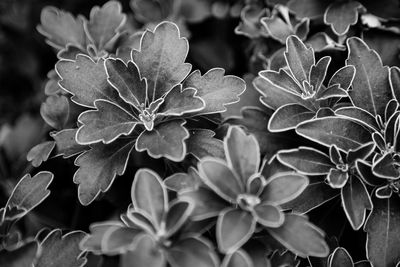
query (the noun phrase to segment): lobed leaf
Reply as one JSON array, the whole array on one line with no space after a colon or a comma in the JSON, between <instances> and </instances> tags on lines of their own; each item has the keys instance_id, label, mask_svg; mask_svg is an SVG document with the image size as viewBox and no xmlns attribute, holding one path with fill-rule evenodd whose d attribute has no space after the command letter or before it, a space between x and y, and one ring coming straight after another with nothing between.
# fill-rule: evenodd
<instances>
[{"instance_id":1,"label":"lobed leaf","mask_svg":"<svg viewBox=\"0 0 400 267\"><path fill-rule=\"evenodd\" d=\"M191 73L185 80L183 84L183 88L194 88L198 91L196 95L202 98L205 102L205 108L197 112L197 115L211 114L225 112L226 110L226 105L233 104L239 101L239 96L245 91L246 87L245 81L238 77L231 75L224 76L225 70L221 68L215 68L210 70L203 75L197 70Z\"/></svg>"},{"instance_id":2,"label":"lobed leaf","mask_svg":"<svg viewBox=\"0 0 400 267\"><path fill-rule=\"evenodd\" d=\"M189 88L183 89L181 83L171 89L164 98L164 101L158 109L157 113L164 116L181 116L188 113L192 113L201 111L205 106L205 101L197 95L196 97L197 90L193 88Z\"/></svg>"},{"instance_id":3,"label":"lobed leaf","mask_svg":"<svg viewBox=\"0 0 400 267\"><path fill-rule=\"evenodd\" d=\"M73 179L74 183L78 184L78 197L81 204L88 205L102 192L106 192L111 186L116 176L124 173L128 162L129 156L134 146L134 139L120 139L108 145L98 144L93 145L91 149L78 156L75 161L75 165L80 167L75 173Z\"/></svg>"},{"instance_id":4,"label":"lobed leaf","mask_svg":"<svg viewBox=\"0 0 400 267\"><path fill-rule=\"evenodd\" d=\"M31 162L32 166L36 167L40 166L42 162L47 161L56 144L54 141L46 141L35 146L28 152L27 156L27 160Z\"/></svg>"},{"instance_id":5,"label":"lobed leaf","mask_svg":"<svg viewBox=\"0 0 400 267\"><path fill-rule=\"evenodd\" d=\"M47 97L46 101L41 104L40 110L40 114L47 124L56 129L63 129L66 124L69 118L70 109L68 99L64 96L54 95Z\"/></svg>"},{"instance_id":6,"label":"lobed leaf","mask_svg":"<svg viewBox=\"0 0 400 267\"><path fill-rule=\"evenodd\" d=\"M335 34L340 36L347 33L351 25L355 25L357 23L359 10L363 6L359 2L355 1L339 3L332 3L326 10L324 14L324 23L331 26L332 29Z\"/></svg>"},{"instance_id":7,"label":"lobed leaf","mask_svg":"<svg viewBox=\"0 0 400 267\"><path fill-rule=\"evenodd\" d=\"M86 150L89 147L78 144L75 139L76 133L78 129L63 129L62 131L50 133L50 136L55 140L56 146L56 156L63 156L64 158L68 158L80 153Z\"/></svg>"},{"instance_id":8,"label":"lobed leaf","mask_svg":"<svg viewBox=\"0 0 400 267\"><path fill-rule=\"evenodd\" d=\"M204 157L209 156L223 159L225 158L224 147L224 143L220 140L214 137L216 135L213 131L206 129L191 129L190 132L191 135L187 141L187 153L189 153L196 157L199 160Z\"/></svg>"}]
</instances>

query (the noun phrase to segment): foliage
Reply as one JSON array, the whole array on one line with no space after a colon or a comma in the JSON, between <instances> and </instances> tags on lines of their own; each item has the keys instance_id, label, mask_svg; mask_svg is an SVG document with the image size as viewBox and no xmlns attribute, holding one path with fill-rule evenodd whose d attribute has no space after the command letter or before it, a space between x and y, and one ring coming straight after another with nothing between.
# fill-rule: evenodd
<instances>
[{"instance_id":1,"label":"foliage","mask_svg":"<svg viewBox=\"0 0 400 267\"><path fill-rule=\"evenodd\" d=\"M208 0L54 1L54 6L45 6L50 1L19 1L2 2L0 9L0 79L2 87L0 129L0 232L0 266L178 266L230 267L293 266L329 267L348 266L396 266L400 264L399 244L400 240L400 50L398 46L400 10L396 1L341 0Z\"/></svg>"}]
</instances>

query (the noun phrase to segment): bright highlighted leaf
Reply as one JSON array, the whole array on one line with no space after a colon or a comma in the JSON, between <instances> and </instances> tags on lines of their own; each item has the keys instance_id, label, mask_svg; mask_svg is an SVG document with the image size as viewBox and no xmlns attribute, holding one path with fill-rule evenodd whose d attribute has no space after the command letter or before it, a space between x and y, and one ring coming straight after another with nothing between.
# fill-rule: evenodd
<instances>
[{"instance_id":1,"label":"bright highlighted leaf","mask_svg":"<svg viewBox=\"0 0 400 267\"><path fill-rule=\"evenodd\" d=\"M148 96L150 101L154 101L162 96L167 92L175 85L183 81L189 73L191 69L191 65L185 62L189 47L186 38L182 38L176 24L168 22L163 22L156 27L153 31L147 30L142 37L141 42L140 51L134 49L131 54L133 62L137 65L140 70L141 77L146 78L148 83Z\"/></svg>"},{"instance_id":2,"label":"bright highlighted leaf","mask_svg":"<svg viewBox=\"0 0 400 267\"><path fill-rule=\"evenodd\" d=\"M228 208L221 213L218 218L217 225L217 233L216 231L218 245L221 252L230 253L234 252L238 249L245 243L246 243L253 233L255 229L256 223L252 216L249 212L240 210L241 209Z\"/></svg>"},{"instance_id":3,"label":"bright highlighted leaf","mask_svg":"<svg viewBox=\"0 0 400 267\"><path fill-rule=\"evenodd\" d=\"M351 149L355 149L364 144L372 141L371 133L359 124L349 119L338 117L325 117L323 118L315 119L311 121L307 121L301 124L296 128L296 132L300 135L320 144L327 146L336 145L340 149L346 151Z\"/></svg>"},{"instance_id":4,"label":"bright highlighted leaf","mask_svg":"<svg viewBox=\"0 0 400 267\"><path fill-rule=\"evenodd\" d=\"M136 172L134 180L132 185L131 194L132 202L136 210L143 211L146 215L150 216L156 225L160 226L162 220L164 215L167 210L168 200L167 192L162 182L160 177L154 172L148 169L141 169Z\"/></svg>"},{"instance_id":5,"label":"bright highlighted leaf","mask_svg":"<svg viewBox=\"0 0 400 267\"><path fill-rule=\"evenodd\" d=\"M179 161L183 160L186 154L187 148L185 141L189 136L188 130L184 127L185 121L180 119L166 122L158 125L154 127L153 131L143 131L139 136L136 142L136 150L140 152L143 151L147 151L149 155L155 158L159 158L164 157L169 159L173 161Z\"/></svg>"},{"instance_id":6,"label":"bright highlighted leaf","mask_svg":"<svg viewBox=\"0 0 400 267\"><path fill-rule=\"evenodd\" d=\"M306 147L301 147L297 149L287 150L281 150L277 155L279 161L301 173L308 175L323 175L329 173L330 169L334 166L331 161L329 157L325 154L315 149Z\"/></svg>"},{"instance_id":7,"label":"bright highlighted leaf","mask_svg":"<svg viewBox=\"0 0 400 267\"><path fill-rule=\"evenodd\" d=\"M101 144L96 144L89 150L85 152L76 158L75 163L79 167L74 176L74 183L78 183L78 198L83 205L88 205L98 196L100 192L104 192L108 190L117 175L122 175L125 171L130 154L134 146L134 139L121 139L107 145Z\"/></svg>"},{"instance_id":8,"label":"bright highlighted leaf","mask_svg":"<svg viewBox=\"0 0 400 267\"><path fill-rule=\"evenodd\" d=\"M78 121L83 124L78 130L76 134L76 141L82 145L86 145L96 143L101 141L105 144L108 144L114 141L122 135L129 135L133 130L139 121L132 114L121 107L111 102L104 100L96 100L95 103L96 110L89 110L80 114Z\"/></svg>"},{"instance_id":9,"label":"bright highlighted leaf","mask_svg":"<svg viewBox=\"0 0 400 267\"><path fill-rule=\"evenodd\" d=\"M351 25L357 24L358 16L358 10L363 7L359 2L355 1L351 1L349 2L342 2L332 3L326 10L324 16L324 21L327 25L331 25L332 30L338 35L342 35L347 33Z\"/></svg>"},{"instance_id":10,"label":"bright highlighted leaf","mask_svg":"<svg viewBox=\"0 0 400 267\"><path fill-rule=\"evenodd\" d=\"M271 117L268 124L268 129L272 132L277 132L284 131L296 128L296 126L305 121L312 119L316 115L315 111L313 111L301 105L297 104L288 104L278 108Z\"/></svg>"},{"instance_id":11,"label":"bright highlighted leaf","mask_svg":"<svg viewBox=\"0 0 400 267\"><path fill-rule=\"evenodd\" d=\"M225 72L224 69L219 68L215 68L210 70L203 75L197 70L190 74L183 83L183 88L188 88L192 87L197 89L197 96L201 97L206 102L206 107L196 114L212 114L226 111L226 105L235 103L239 101L239 96L244 92L246 85L244 80L235 76L229 75L224 76Z\"/></svg>"},{"instance_id":12,"label":"bright highlighted leaf","mask_svg":"<svg viewBox=\"0 0 400 267\"><path fill-rule=\"evenodd\" d=\"M205 103L203 99L197 96L196 95L197 91L193 88L189 88L183 89L181 83L170 90L165 97L163 102L159 108L158 113L165 116L181 116L187 113L192 113L200 111L205 107Z\"/></svg>"},{"instance_id":13,"label":"bright highlighted leaf","mask_svg":"<svg viewBox=\"0 0 400 267\"><path fill-rule=\"evenodd\" d=\"M295 254L302 257L312 256L319 257L326 257L329 252L329 248L324 239L325 234L319 229L308 221L306 217L301 215L293 214L286 214L284 224L278 228L268 228L269 233L276 239Z\"/></svg>"},{"instance_id":14,"label":"bright highlighted leaf","mask_svg":"<svg viewBox=\"0 0 400 267\"><path fill-rule=\"evenodd\" d=\"M360 179L356 176L352 176L347 184L342 188L341 193L343 207L345 211L347 217L353 229L356 230L360 229L364 223L367 210L372 210L372 203L367 189Z\"/></svg>"},{"instance_id":15,"label":"bright highlighted leaf","mask_svg":"<svg viewBox=\"0 0 400 267\"><path fill-rule=\"evenodd\" d=\"M70 267L80 267L85 265L86 261L86 257L79 257L82 252L79 246L79 244L86 235L84 232L78 231L74 231L69 233L62 236L61 229L56 229L49 233L46 237L41 243L41 253L39 258L35 266L40 267L57 267L61 266Z\"/></svg>"},{"instance_id":16,"label":"bright highlighted leaf","mask_svg":"<svg viewBox=\"0 0 400 267\"><path fill-rule=\"evenodd\" d=\"M367 233L367 257L375 267L392 267L397 266L397 264L400 260L400 252L398 249L398 243L400 239L400 205L397 196L392 196L391 198L381 199L374 197L372 198L373 204L373 209L366 221L364 229Z\"/></svg>"},{"instance_id":17,"label":"bright highlighted leaf","mask_svg":"<svg viewBox=\"0 0 400 267\"><path fill-rule=\"evenodd\" d=\"M349 53L346 63L348 65L354 65L356 69L356 74L352 84L353 90L349 91L349 94L355 106L365 109L375 116L376 115L384 116L384 113L386 105L392 98L392 94L389 82L389 69L387 66L383 66L382 62L378 54L367 46L364 41L356 37L352 37L347 40L347 45Z\"/></svg>"}]
</instances>

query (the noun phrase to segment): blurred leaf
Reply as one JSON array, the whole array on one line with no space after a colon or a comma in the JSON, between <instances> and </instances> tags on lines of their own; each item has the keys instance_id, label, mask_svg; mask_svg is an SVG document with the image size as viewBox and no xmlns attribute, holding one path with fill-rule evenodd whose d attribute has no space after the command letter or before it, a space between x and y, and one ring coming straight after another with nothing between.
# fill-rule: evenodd
<instances>
[{"instance_id":1,"label":"blurred leaf","mask_svg":"<svg viewBox=\"0 0 400 267\"><path fill-rule=\"evenodd\" d=\"M27 156L27 160L31 162L32 166L37 167L39 166L48 159L56 144L54 141L46 141L35 146L28 152Z\"/></svg>"},{"instance_id":2,"label":"blurred leaf","mask_svg":"<svg viewBox=\"0 0 400 267\"><path fill-rule=\"evenodd\" d=\"M47 97L46 101L41 104L40 113L42 117L46 122L48 124L52 127L56 129L63 129L67 122L69 118L70 109L68 99L64 96L54 95Z\"/></svg>"},{"instance_id":3,"label":"blurred leaf","mask_svg":"<svg viewBox=\"0 0 400 267\"><path fill-rule=\"evenodd\" d=\"M225 158L223 144L221 140L214 138L215 133L213 131L206 129L194 129L190 131L191 135L187 141L187 151L193 155L197 158L200 159L204 157L209 156L215 157L223 159Z\"/></svg>"},{"instance_id":4,"label":"blurred leaf","mask_svg":"<svg viewBox=\"0 0 400 267\"><path fill-rule=\"evenodd\" d=\"M228 254L226 255L221 265L221 267L253 267L253 263L249 255L243 250L239 249L239 250L232 252L234 253Z\"/></svg>"},{"instance_id":5,"label":"blurred leaf","mask_svg":"<svg viewBox=\"0 0 400 267\"><path fill-rule=\"evenodd\" d=\"M0 265L3 267L32 267L36 260L36 259L40 252L40 249L38 243L34 241L28 243L14 250L9 251L5 250L0 251Z\"/></svg>"},{"instance_id":6,"label":"blurred leaf","mask_svg":"<svg viewBox=\"0 0 400 267\"><path fill-rule=\"evenodd\" d=\"M333 31L337 35L343 35L347 33L351 25L357 24L359 9L363 8L359 2L355 1L351 1L349 2L339 2L330 4L326 10L324 14L324 22L328 25L330 25Z\"/></svg>"}]
</instances>

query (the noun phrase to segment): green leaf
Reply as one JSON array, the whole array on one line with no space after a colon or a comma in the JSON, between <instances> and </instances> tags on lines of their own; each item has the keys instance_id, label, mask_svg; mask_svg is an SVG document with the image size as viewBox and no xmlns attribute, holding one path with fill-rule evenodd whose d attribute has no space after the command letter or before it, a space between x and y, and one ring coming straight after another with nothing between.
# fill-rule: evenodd
<instances>
[{"instance_id":1,"label":"green leaf","mask_svg":"<svg viewBox=\"0 0 400 267\"><path fill-rule=\"evenodd\" d=\"M349 94L355 106L365 109L375 116L376 115L384 116L384 113L386 105L392 98L392 94L389 82L389 67L381 65L383 64L378 54L367 46L364 41L356 37L347 39L347 45L349 53L346 63L348 65L354 65L356 69L356 74L352 84L353 90L349 91Z\"/></svg>"},{"instance_id":2,"label":"green leaf","mask_svg":"<svg viewBox=\"0 0 400 267\"><path fill-rule=\"evenodd\" d=\"M176 24L169 22L163 22L156 26L155 31L146 30L142 37L141 42L140 51L136 50L132 50L132 60L139 68L141 76L147 79L148 85L148 97L151 102L161 97L177 84L183 81L190 71L192 66L188 63L184 63L188 52L189 47L187 39L180 37L180 33Z\"/></svg>"},{"instance_id":3,"label":"green leaf","mask_svg":"<svg viewBox=\"0 0 400 267\"><path fill-rule=\"evenodd\" d=\"M277 206L268 204L260 204L256 206L255 205L253 212L252 211L253 216L258 223L266 227L271 228L278 227L282 225L284 221L284 213L280 211L280 210Z\"/></svg>"},{"instance_id":4,"label":"green leaf","mask_svg":"<svg viewBox=\"0 0 400 267\"><path fill-rule=\"evenodd\" d=\"M108 82L118 91L119 95L125 102L130 104L135 107L138 111L142 111L140 105L146 103L147 93L147 80L141 77L138 68L134 62L130 61L126 64L121 60L119 59L108 58L105 62L105 66L108 78Z\"/></svg>"},{"instance_id":5,"label":"green leaf","mask_svg":"<svg viewBox=\"0 0 400 267\"><path fill-rule=\"evenodd\" d=\"M331 168L334 167L330 159L326 154L319 151L313 148L307 147L299 147L298 149L282 150L276 155L279 161L285 165L292 168L301 173L307 175L321 175L328 174Z\"/></svg>"},{"instance_id":6,"label":"green leaf","mask_svg":"<svg viewBox=\"0 0 400 267\"><path fill-rule=\"evenodd\" d=\"M372 203L367 189L360 179L356 176L352 176L347 184L342 188L341 193L342 202L345 213L351 225L354 230L359 230L364 223L366 214L366 210L372 210Z\"/></svg>"},{"instance_id":7,"label":"green leaf","mask_svg":"<svg viewBox=\"0 0 400 267\"><path fill-rule=\"evenodd\" d=\"M134 139L120 139L108 145L98 144L93 145L91 149L78 156L75 161L75 165L79 166L79 169L75 172L73 180L78 185L78 197L80 202L84 205L88 205L102 192L106 192L111 186L116 176L124 173L128 162L129 156L134 146Z\"/></svg>"},{"instance_id":8,"label":"green leaf","mask_svg":"<svg viewBox=\"0 0 400 267\"><path fill-rule=\"evenodd\" d=\"M28 152L27 156L27 160L31 162L32 166L36 167L41 166L42 162L47 161L56 144L54 141L46 141L35 146Z\"/></svg>"},{"instance_id":9,"label":"green leaf","mask_svg":"<svg viewBox=\"0 0 400 267\"><path fill-rule=\"evenodd\" d=\"M225 112L226 110L226 105L234 104L239 101L239 96L245 91L246 87L245 81L238 77L231 75L224 76L225 70L221 68L214 68L206 72L202 77L201 72L197 70L191 73L185 80L183 84L183 88L193 88L197 89L197 96L201 97L205 102L205 108L196 113L199 114L211 114Z\"/></svg>"},{"instance_id":10,"label":"green leaf","mask_svg":"<svg viewBox=\"0 0 400 267\"><path fill-rule=\"evenodd\" d=\"M189 136L189 131L183 126L187 121L179 119L165 122L155 126L152 131L143 131L138 137L136 143L136 150L140 152L145 151L153 158L159 158L164 157L173 161L179 162L183 160L186 154L187 150L187 146L185 141Z\"/></svg>"},{"instance_id":11,"label":"green leaf","mask_svg":"<svg viewBox=\"0 0 400 267\"><path fill-rule=\"evenodd\" d=\"M126 20L126 16L121 13L122 7L120 3L116 1L109 1L101 7L96 6L91 10L90 15L90 20L85 24L88 35L91 40L99 51L105 49L106 45L115 37L119 29L124 25Z\"/></svg>"},{"instance_id":12,"label":"green leaf","mask_svg":"<svg viewBox=\"0 0 400 267\"><path fill-rule=\"evenodd\" d=\"M278 108L271 117L268 124L268 130L272 132L278 132L290 130L296 128L296 126L305 121L312 119L316 114L316 112L311 110L304 106L299 104L288 104Z\"/></svg>"},{"instance_id":13,"label":"green leaf","mask_svg":"<svg viewBox=\"0 0 400 267\"><path fill-rule=\"evenodd\" d=\"M239 126L233 126L228 129L224 142L225 151L229 167L234 170L239 176L243 182L243 184L246 184L249 178L253 175L257 173L260 167L260 149L258 143L256 139L253 135L247 135Z\"/></svg>"},{"instance_id":14,"label":"green leaf","mask_svg":"<svg viewBox=\"0 0 400 267\"><path fill-rule=\"evenodd\" d=\"M318 228L312 224L307 220L307 217L295 214L286 214L284 224L278 228L268 228L268 232L277 240L283 245L294 253L301 257L313 256L316 257L326 257L329 253L329 248L324 239L325 234Z\"/></svg>"},{"instance_id":15,"label":"green leaf","mask_svg":"<svg viewBox=\"0 0 400 267\"><path fill-rule=\"evenodd\" d=\"M367 219L364 227L364 231L367 232L367 242L366 246L367 252L367 257L375 267L387 267L396 266L400 260L400 252L398 249L398 240L400 240L400 208L399 201L397 196L392 196L391 198L383 199L379 199L375 197L372 198L373 208Z\"/></svg>"},{"instance_id":16,"label":"green leaf","mask_svg":"<svg viewBox=\"0 0 400 267\"><path fill-rule=\"evenodd\" d=\"M199 221L217 216L219 215L221 211L229 205L229 203L225 201L212 191L203 187L199 187L196 191L184 191L179 194L179 199L184 200L188 200L192 202L195 206L191 216L191 219L195 221Z\"/></svg>"},{"instance_id":17,"label":"green leaf","mask_svg":"<svg viewBox=\"0 0 400 267\"><path fill-rule=\"evenodd\" d=\"M67 60L61 60L57 62L55 68L58 74L63 79L58 83L63 89L72 94L71 100L77 104L87 107L94 107L94 102L99 99L108 100L117 104L121 104L122 100L119 96L117 91L107 82L107 75L104 66L104 59L99 59L96 63L88 56L79 53L75 61Z\"/></svg>"},{"instance_id":18,"label":"green leaf","mask_svg":"<svg viewBox=\"0 0 400 267\"><path fill-rule=\"evenodd\" d=\"M86 262L86 257L79 257L83 251L80 249L79 244L86 235L83 231L74 231L69 233L62 236L61 229L55 229L47 235L40 245L41 249L41 253L39 258L35 266L40 267L57 267L61 266L70 267L79 267L84 266Z\"/></svg>"},{"instance_id":19,"label":"green leaf","mask_svg":"<svg viewBox=\"0 0 400 267\"><path fill-rule=\"evenodd\" d=\"M347 118L335 117L324 117L305 122L301 124L296 128L296 132L300 135L317 143L327 146L336 145L340 149L346 151L357 148L363 144L372 141L371 133L359 124Z\"/></svg>"},{"instance_id":20,"label":"green leaf","mask_svg":"<svg viewBox=\"0 0 400 267\"><path fill-rule=\"evenodd\" d=\"M46 101L41 104L40 110L40 114L47 124L56 129L63 129L66 124L69 118L70 109L68 100L65 96L61 95L53 95L48 97L47 97Z\"/></svg>"},{"instance_id":21,"label":"green leaf","mask_svg":"<svg viewBox=\"0 0 400 267\"><path fill-rule=\"evenodd\" d=\"M69 44L81 48L85 48L86 38L83 25L84 23L84 19L81 15L75 18L69 13L63 11L51 6L47 6L42 10L40 18L41 24L37 28L38 31L47 38L47 43L57 49L61 49L65 47Z\"/></svg>"},{"instance_id":22,"label":"green leaf","mask_svg":"<svg viewBox=\"0 0 400 267\"><path fill-rule=\"evenodd\" d=\"M324 16L324 23L331 26L332 29L335 34L340 36L347 33L351 25L356 25L358 18L358 10L362 8L362 6L359 2L355 1L345 2L332 3L326 10Z\"/></svg>"},{"instance_id":23,"label":"green leaf","mask_svg":"<svg viewBox=\"0 0 400 267\"><path fill-rule=\"evenodd\" d=\"M198 165L199 174L202 181L221 197L227 201L230 202L236 203L236 200L239 194L244 193L244 185L242 181L238 175L228 167L227 163L217 158L206 157L206 158L201 159Z\"/></svg>"},{"instance_id":24,"label":"green leaf","mask_svg":"<svg viewBox=\"0 0 400 267\"><path fill-rule=\"evenodd\" d=\"M238 209L232 208L228 208L223 211L220 214L217 221L216 232L218 247L221 252L227 253L231 253L235 251L248 241L251 236L254 232L256 224L256 222L253 217L249 212Z\"/></svg>"},{"instance_id":25,"label":"green leaf","mask_svg":"<svg viewBox=\"0 0 400 267\"><path fill-rule=\"evenodd\" d=\"M191 135L187 141L187 153L190 153L198 159L208 156L225 159L224 144L220 139L214 138L215 134L213 131L206 129L191 129L190 132Z\"/></svg>"},{"instance_id":26,"label":"green leaf","mask_svg":"<svg viewBox=\"0 0 400 267\"><path fill-rule=\"evenodd\" d=\"M121 266L128 267L128 266L143 267L150 267L148 266L157 267L165 267L166 265L165 257L163 252L158 246L155 240L151 236L147 234L142 234L137 240L132 250L122 256L121 262Z\"/></svg>"},{"instance_id":27,"label":"green leaf","mask_svg":"<svg viewBox=\"0 0 400 267\"><path fill-rule=\"evenodd\" d=\"M196 95L197 90L193 88L186 88L182 90L182 85L180 84L170 90L164 98L164 102L161 105L157 111L158 114L165 116L181 116L188 113L192 113L201 111L205 107L205 103L203 99Z\"/></svg>"},{"instance_id":28,"label":"green leaf","mask_svg":"<svg viewBox=\"0 0 400 267\"><path fill-rule=\"evenodd\" d=\"M76 133L76 140L78 144L87 145L99 142L106 144L111 143L123 135L127 136L127 135L131 134L138 122L139 122L137 118L133 116L130 112L115 104L109 101L103 100L96 100L94 103L96 109L83 112L79 115L78 120L81 124Z\"/></svg>"},{"instance_id":29,"label":"green leaf","mask_svg":"<svg viewBox=\"0 0 400 267\"><path fill-rule=\"evenodd\" d=\"M171 266L178 267L196 266L197 267L215 267L219 266L219 261L214 248L209 242L204 239L200 237L189 237L178 241L172 248L168 249L167 255L168 261L171 265Z\"/></svg>"},{"instance_id":30,"label":"green leaf","mask_svg":"<svg viewBox=\"0 0 400 267\"><path fill-rule=\"evenodd\" d=\"M250 257L244 250L240 249L230 254L227 254L224 259L221 265L221 267L253 267L253 263Z\"/></svg>"},{"instance_id":31,"label":"green leaf","mask_svg":"<svg viewBox=\"0 0 400 267\"><path fill-rule=\"evenodd\" d=\"M5 206L10 209L15 207L24 211L23 213L19 214L19 218L25 215L45 200L49 196L50 192L48 188L54 177L52 173L45 171L43 171L38 173L32 177L28 174L21 178L17 184L14 188Z\"/></svg>"},{"instance_id":32,"label":"green leaf","mask_svg":"<svg viewBox=\"0 0 400 267\"><path fill-rule=\"evenodd\" d=\"M50 136L55 140L56 144L56 156L63 156L64 158L68 158L82 152L88 148L88 147L80 145L76 142L75 138L77 130L78 129L65 129L58 132L52 133L50 133Z\"/></svg>"},{"instance_id":33,"label":"green leaf","mask_svg":"<svg viewBox=\"0 0 400 267\"><path fill-rule=\"evenodd\" d=\"M158 174L153 171L149 169L139 169L136 173L132 186L131 193L131 198L135 209L144 213L149 216L156 225L160 227L162 219L167 211L168 207L168 198L167 191L163 184L161 179Z\"/></svg>"},{"instance_id":34,"label":"green leaf","mask_svg":"<svg viewBox=\"0 0 400 267\"><path fill-rule=\"evenodd\" d=\"M5 267L32 267L32 264L36 262L36 259L40 253L39 245L36 241L28 242L22 246L17 248L13 250L0 250L0 266Z\"/></svg>"},{"instance_id":35,"label":"green leaf","mask_svg":"<svg viewBox=\"0 0 400 267\"><path fill-rule=\"evenodd\" d=\"M335 249L329 257L328 266L329 267L353 267L354 265L353 261L350 255L344 248L340 247L339 247Z\"/></svg>"},{"instance_id":36,"label":"green leaf","mask_svg":"<svg viewBox=\"0 0 400 267\"><path fill-rule=\"evenodd\" d=\"M267 179L267 182L263 190L260 195L261 201L267 203L272 203L275 205L280 205L284 203L288 202L294 199L302 193L309 184L308 178L302 175L291 172L281 172Z\"/></svg>"},{"instance_id":37,"label":"green leaf","mask_svg":"<svg viewBox=\"0 0 400 267\"><path fill-rule=\"evenodd\" d=\"M169 236L171 236L177 232L188 219L192 212L194 208L194 204L192 202L185 200L187 201L176 201L172 203L169 204L168 213L167 211L165 222L166 220L166 227L168 235Z\"/></svg>"},{"instance_id":38,"label":"green leaf","mask_svg":"<svg viewBox=\"0 0 400 267\"><path fill-rule=\"evenodd\" d=\"M284 54L287 64L290 69L292 74L301 85L303 85L303 82L309 80L311 68L315 63L314 53L312 48L307 48L301 40L297 36L293 35L288 37L286 41L286 50Z\"/></svg>"}]
</instances>

